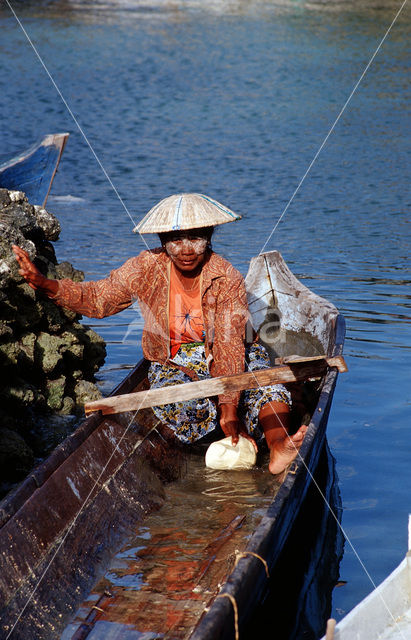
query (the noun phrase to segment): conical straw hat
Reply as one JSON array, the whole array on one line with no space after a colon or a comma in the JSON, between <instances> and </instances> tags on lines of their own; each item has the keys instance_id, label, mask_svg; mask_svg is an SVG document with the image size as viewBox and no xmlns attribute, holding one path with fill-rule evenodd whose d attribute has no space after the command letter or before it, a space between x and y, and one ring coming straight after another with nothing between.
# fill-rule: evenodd
<instances>
[{"instance_id":1,"label":"conical straw hat","mask_svg":"<svg viewBox=\"0 0 411 640\"><path fill-rule=\"evenodd\" d=\"M148 233L160 233L178 230L186 230L214 226L230 222L241 218L241 216L235 213L215 200L203 194L189 193L172 195L162 200L151 209L133 230L141 234Z\"/></svg>"}]
</instances>

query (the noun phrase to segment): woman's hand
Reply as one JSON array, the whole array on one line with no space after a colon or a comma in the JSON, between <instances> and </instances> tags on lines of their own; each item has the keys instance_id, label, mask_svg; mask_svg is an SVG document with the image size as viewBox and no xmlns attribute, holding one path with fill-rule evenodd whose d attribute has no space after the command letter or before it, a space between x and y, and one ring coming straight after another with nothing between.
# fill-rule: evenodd
<instances>
[{"instance_id":1,"label":"woman's hand","mask_svg":"<svg viewBox=\"0 0 411 640\"><path fill-rule=\"evenodd\" d=\"M51 280L45 277L35 266L31 261L26 251L16 245L12 245L12 248L20 267L19 273L24 277L29 286L36 290L41 290L48 294L52 295L57 292L57 283L55 280Z\"/></svg>"},{"instance_id":2,"label":"woman's hand","mask_svg":"<svg viewBox=\"0 0 411 640\"><path fill-rule=\"evenodd\" d=\"M220 425L226 437L231 437L234 447L238 442L240 434L252 443L257 452L257 445L253 438L248 434L244 426L238 417L236 406L231 404L221 404L218 408Z\"/></svg>"}]
</instances>

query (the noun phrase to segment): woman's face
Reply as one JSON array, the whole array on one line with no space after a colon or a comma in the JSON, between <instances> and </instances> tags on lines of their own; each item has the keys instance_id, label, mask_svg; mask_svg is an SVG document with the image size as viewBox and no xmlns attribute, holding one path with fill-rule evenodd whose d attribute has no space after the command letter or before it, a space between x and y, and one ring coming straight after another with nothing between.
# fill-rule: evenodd
<instances>
[{"instance_id":1,"label":"woman's face","mask_svg":"<svg viewBox=\"0 0 411 640\"><path fill-rule=\"evenodd\" d=\"M182 272L187 274L198 269L203 263L209 241L207 235L194 232L179 232L167 234L164 244L165 249L168 255L176 267Z\"/></svg>"}]
</instances>

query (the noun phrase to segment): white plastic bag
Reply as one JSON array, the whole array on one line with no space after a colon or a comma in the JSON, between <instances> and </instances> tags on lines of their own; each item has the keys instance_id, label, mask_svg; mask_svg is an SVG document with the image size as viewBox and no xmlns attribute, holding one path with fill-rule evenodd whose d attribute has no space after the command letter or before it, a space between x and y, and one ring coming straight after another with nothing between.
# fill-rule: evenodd
<instances>
[{"instance_id":1,"label":"white plastic bag","mask_svg":"<svg viewBox=\"0 0 411 640\"><path fill-rule=\"evenodd\" d=\"M250 469L255 465L256 459L256 452L252 443L244 437L240 435L237 445L233 446L231 436L218 441L214 442L208 447L205 458L205 463L208 468L221 470Z\"/></svg>"}]
</instances>

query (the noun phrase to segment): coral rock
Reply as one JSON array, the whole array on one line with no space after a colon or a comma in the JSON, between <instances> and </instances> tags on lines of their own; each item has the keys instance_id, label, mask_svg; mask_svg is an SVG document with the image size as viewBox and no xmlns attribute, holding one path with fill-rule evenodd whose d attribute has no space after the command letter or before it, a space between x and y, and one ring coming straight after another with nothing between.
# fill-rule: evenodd
<instances>
[{"instance_id":1,"label":"coral rock","mask_svg":"<svg viewBox=\"0 0 411 640\"><path fill-rule=\"evenodd\" d=\"M54 447L73 425L74 413L81 413L84 402L99 398L101 394L94 382L94 374L105 361L105 345L103 339L91 329L79 323L79 317L76 313L59 307L40 292L34 291L21 276L11 245L15 244L25 249L40 271L50 278L69 278L80 283L85 275L67 262L58 263L52 242L58 238L61 230L58 219L42 207L32 206L22 192L0 189L0 367L4 373L0 388L0 464L5 450L8 461L0 471L0 480L6 484L22 478L34 462L31 446L35 446L35 455L41 458L49 452L50 441ZM56 433L53 426L54 418L63 423Z\"/></svg>"},{"instance_id":2,"label":"coral rock","mask_svg":"<svg viewBox=\"0 0 411 640\"><path fill-rule=\"evenodd\" d=\"M98 389L96 385L91 382L85 380L81 380L75 385L74 391L78 405L83 406L86 402L90 402L94 400L101 398L101 393Z\"/></svg>"},{"instance_id":3,"label":"coral rock","mask_svg":"<svg viewBox=\"0 0 411 640\"><path fill-rule=\"evenodd\" d=\"M52 380L47 380L47 393L46 397L47 405L53 410L57 411L62 408L64 395L65 395L65 388L66 380L65 376L61 376L60 378Z\"/></svg>"}]
</instances>

